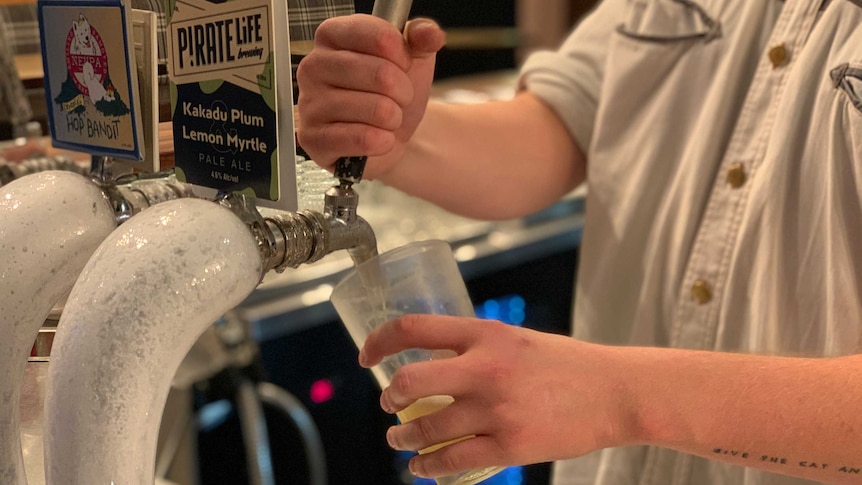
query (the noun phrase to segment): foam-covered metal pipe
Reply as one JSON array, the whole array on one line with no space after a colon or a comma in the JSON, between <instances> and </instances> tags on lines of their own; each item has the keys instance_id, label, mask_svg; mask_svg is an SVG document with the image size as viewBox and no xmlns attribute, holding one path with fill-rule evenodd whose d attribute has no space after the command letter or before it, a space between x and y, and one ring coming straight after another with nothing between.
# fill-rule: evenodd
<instances>
[{"instance_id":1,"label":"foam-covered metal pipe","mask_svg":"<svg viewBox=\"0 0 862 485\"><path fill-rule=\"evenodd\" d=\"M7 485L27 485L20 439L19 404L28 355L38 332L52 308L70 289L93 252L116 226L114 211L98 186L83 176L70 172L42 172L18 179L0 188L0 377L0 483Z\"/></svg>"},{"instance_id":2,"label":"foam-covered metal pipe","mask_svg":"<svg viewBox=\"0 0 862 485\"><path fill-rule=\"evenodd\" d=\"M46 475L48 485L152 485L160 420L174 373L193 344L208 326L247 297L261 280L262 262L257 242L248 228L231 210L206 200L182 199L162 203L132 218L106 238L84 268L67 301L54 342L46 396L45 451Z\"/></svg>"}]
</instances>

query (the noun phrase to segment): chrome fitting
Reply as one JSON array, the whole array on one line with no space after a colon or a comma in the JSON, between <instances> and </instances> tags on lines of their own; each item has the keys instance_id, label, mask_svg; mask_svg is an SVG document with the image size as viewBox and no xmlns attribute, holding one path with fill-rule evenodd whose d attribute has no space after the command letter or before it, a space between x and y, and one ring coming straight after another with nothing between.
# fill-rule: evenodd
<instances>
[{"instance_id":1,"label":"chrome fitting","mask_svg":"<svg viewBox=\"0 0 862 485\"><path fill-rule=\"evenodd\" d=\"M328 217L344 221L348 223L353 221L357 217L358 193L349 185L340 184L342 185L334 186L327 190L324 195L324 214Z\"/></svg>"},{"instance_id":2,"label":"chrome fitting","mask_svg":"<svg viewBox=\"0 0 862 485\"><path fill-rule=\"evenodd\" d=\"M281 273L288 268L296 268L303 264L316 262L328 254L341 249L347 250L356 265L377 254L376 238L369 224L356 214L357 194L351 189L345 190L339 187L333 187L326 192L326 202L324 214L314 211L285 212L264 218L257 209L252 199L240 194L222 194L217 198L217 202L233 211L249 228L257 242L263 264L262 277L271 270Z\"/></svg>"},{"instance_id":3,"label":"chrome fitting","mask_svg":"<svg viewBox=\"0 0 862 485\"><path fill-rule=\"evenodd\" d=\"M181 198L191 198L195 197L190 185L178 181L172 171L167 171L154 174L141 174L127 175L119 178L114 182L103 183L93 179L100 187L115 212L117 223L120 224L126 221L143 210L159 203Z\"/></svg>"},{"instance_id":4,"label":"chrome fitting","mask_svg":"<svg viewBox=\"0 0 862 485\"><path fill-rule=\"evenodd\" d=\"M328 254L326 242L329 238L329 227L324 217L319 213L312 211L301 211L296 213L284 213L265 219L267 225L275 235L281 259L271 268L280 273L289 268L296 268L302 264L316 262Z\"/></svg>"}]
</instances>

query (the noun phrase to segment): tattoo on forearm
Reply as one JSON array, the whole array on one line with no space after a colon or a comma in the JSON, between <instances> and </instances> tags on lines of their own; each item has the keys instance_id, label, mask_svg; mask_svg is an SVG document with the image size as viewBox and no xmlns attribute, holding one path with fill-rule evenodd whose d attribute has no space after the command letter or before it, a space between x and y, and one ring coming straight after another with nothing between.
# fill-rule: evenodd
<instances>
[{"instance_id":1,"label":"tattoo on forearm","mask_svg":"<svg viewBox=\"0 0 862 485\"><path fill-rule=\"evenodd\" d=\"M862 475L862 467L854 467L843 464L835 466L836 465L816 461L791 459L786 457L761 454L740 450L736 450L725 448L713 448L711 452L715 455L721 455L730 458L734 458L751 464L760 463L789 467L804 468L825 471L836 471L840 473L856 475Z\"/></svg>"}]
</instances>

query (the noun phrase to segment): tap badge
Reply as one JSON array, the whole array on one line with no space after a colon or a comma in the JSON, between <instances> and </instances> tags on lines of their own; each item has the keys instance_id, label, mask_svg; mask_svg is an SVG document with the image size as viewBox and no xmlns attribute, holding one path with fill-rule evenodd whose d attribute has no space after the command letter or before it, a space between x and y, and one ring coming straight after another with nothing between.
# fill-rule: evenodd
<instances>
[{"instance_id":1,"label":"tap badge","mask_svg":"<svg viewBox=\"0 0 862 485\"><path fill-rule=\"evenodd\" d=\"M74 20L67 34L65 44L65 58L68 76L54 102L58 104L64 112L83 113L88 102L94 106L96 110L106 116L121 116L128 115L130 111L115 89L109 76L107 51L98 30L92 25L84 14L79 14L78 18Z\"/></svg>"},{"instance_id":2,"label":"tap badge","mask_svg":"<svg viewBox=\"0 0 862 485\"><path fill-rule=\"evenodd\" d=\"M49 105L47 111L53 146L87 152L95 155L115 157L137 162L144 158L144 148L140 142L143 136L134 42L130 10L122 0L37 0L46 98Z\"/></svg>"}]
</instances>

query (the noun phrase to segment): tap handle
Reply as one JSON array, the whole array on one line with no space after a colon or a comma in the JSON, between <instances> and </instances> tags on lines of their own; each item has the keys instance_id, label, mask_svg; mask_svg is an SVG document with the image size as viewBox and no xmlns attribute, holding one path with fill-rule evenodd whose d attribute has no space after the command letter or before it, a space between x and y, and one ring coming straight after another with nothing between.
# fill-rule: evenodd
<instances>
[{"instance_id":1,"label":"tap handle","mask_svg":"<svg viewBox=\"0 0 862 485\"><path fill-rule=\"evenodd\" d=\"M358 183L362 178L368 156L355 156L353 157L341 157L336 161L334 173L335 177L338 178L341 183L351 185L354 183Z\"/></svg>"},{"instance_id":2,"label":"tap handle","mask_svg":"<svg viewBox=\"0 0 862 485\"><path fill-rule=\"evenodd\" d=\"M376 0L373 7L372 15L383 19L389 22L401 31L404 30L410 11L412 4L412 0Z\"/></svg>"},{"instance_id":3,"label":"tap handle","mask_svg":"<svg viewBox=\"0 0 862 485\"><path fill-rule=\"evenodd\" d=\"M389 22L401 31L405 28L412 4L412 0L376 0L373 7L372 14ZM367 156L354 156L352 157L343 157L337 160L335 165L334 174L345 187L361 181L367 159Z\"/></svg>"}]
</instances>

